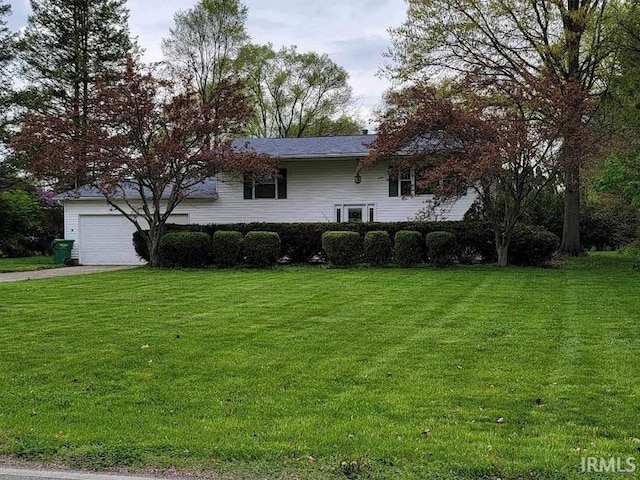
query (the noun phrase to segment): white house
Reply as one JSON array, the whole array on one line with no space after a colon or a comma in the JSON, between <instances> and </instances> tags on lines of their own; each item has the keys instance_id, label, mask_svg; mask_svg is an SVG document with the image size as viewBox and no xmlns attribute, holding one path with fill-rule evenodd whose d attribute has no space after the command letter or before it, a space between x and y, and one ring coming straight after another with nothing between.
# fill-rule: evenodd
<instances>
[{"instance_id":1,"label":"white house","mask_svg":"<svg viewBox=\"0 0 640 480\"><path fill-rule=\"evenodd\" d=\"M265 222L384 222L413 220L421 210L426 208L433 196L416 190L415 174L411 171L401 175L390 175L388 165L381 165L357 174L356 169L359 160L369 152L367 146L375 139L375 135L263 139L236 140L236 149L246 148L278 157L280 161L280 173L278 177L257 183L220 178L210 179L194 190L175 210L171 219L173 223L195 224ZM132 245L133 224L107 204L106 200L94 189L86 188L62 197L64 205L65 238L75 240L72 257L87 265L110 264L140 264ZM476 198L469 193L440 211L438 217L444 220L461 220Z\"/></svg>"}]
</instances>

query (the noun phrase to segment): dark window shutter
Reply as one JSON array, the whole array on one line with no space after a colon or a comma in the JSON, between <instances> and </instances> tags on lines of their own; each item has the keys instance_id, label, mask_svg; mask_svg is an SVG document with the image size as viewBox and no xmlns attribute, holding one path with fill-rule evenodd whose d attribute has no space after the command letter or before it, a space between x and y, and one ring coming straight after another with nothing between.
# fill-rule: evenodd
<instances>
[{"instance_id":1,"label":"dark window shutter","mask_svg":"<svg viewBox=\"0 0 640 480\"><path fill-rule=\"evenodd\" d=\"M287 199L287 169L280 169L278 173L277 182L278 195L278 199Z\"/></svg>"},{"instance_id":2,"label":"dark window shutter","mask_svg":"<svg viewBox=\"0 0 640 480\"><path fill-rule=\"evenodd\" d=\"M395 174L391 172L389 172L389 197L398 197L399 195L398 184L399 184L397 174Z\"/></svg>"},{"instance_id":3,"label":"dark window shutter","mask_svg":"<svg viewBox=\"0 0 640 480\"><path fill-rule=\"evenodd\" d=\"M244 199L252 199L253 197L253 182L250 176L245 174L244 179Z\"/></svg>"}]
</instances>

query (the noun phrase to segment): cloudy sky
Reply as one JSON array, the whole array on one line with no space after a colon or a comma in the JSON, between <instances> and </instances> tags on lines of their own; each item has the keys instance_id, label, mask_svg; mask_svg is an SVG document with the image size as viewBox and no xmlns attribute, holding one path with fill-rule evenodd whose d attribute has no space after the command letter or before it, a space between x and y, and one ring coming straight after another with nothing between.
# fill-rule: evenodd
<instances>
[{"instance_id":1,"label":"cloudy sky","mask_svg":"<svg viewBox=\"0 0 640 480\"><path fill-rule=\"evenodd\" d=\"M360 114L367 123L371 123L372 109L380 103L382 92L389 87L388 82L375 75L385 62L383 55L389 45L388 28L400 25L405 18L406 6L404 0L243 0L249 11L247 29L254 43L272 43L276 49L282 46L297 45L300 51L314 51L328 54L337 64L346 68L350 75L350 83L361 107ZM162 59L160 44L162 38L167 36L177 10L191 8L197 0L128 0L131 31L145 50L145 60L150 62ZM10 20L11 27L16 30L23 26L30 11L28 0L7 0L12 6L13 14Z\"/></svg>"}]
</instances>

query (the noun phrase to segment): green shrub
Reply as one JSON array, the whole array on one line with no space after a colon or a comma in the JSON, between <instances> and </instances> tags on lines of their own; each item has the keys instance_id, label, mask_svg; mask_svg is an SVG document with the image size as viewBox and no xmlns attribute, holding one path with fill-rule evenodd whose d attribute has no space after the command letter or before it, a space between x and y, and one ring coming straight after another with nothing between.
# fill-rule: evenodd
<instances>
[{"instance_id":1,"label":"green shrub","mask_svg":"<svg viewBox=\"0 0 640 480\"><path fill-rule=\"evenodd\" d=\"M404 267L413 266L423 262L423 243L421 234L418 231L402 230L397 232L394 239L394 258L397 265Z\"/></svg>"},{"instance_id":2,"label":"green shrub","mask_svg":"<svg viewBox=\"0 0 640 480\"><path fill-rule=\"evenodd\" d=\"M458 248L456 237L453 233L444 231L438 231L427 234L426 239L426 244L430 261L436 267L445 267L453 264L457 256Z\"/></svg>"},{"instance_id":3,"label":"green shrub","mask_svg":"<svg viewBox=\"0 0 640 480\"><path fill-rule=\"evenodd\" d=\"M539 266L543 265L550 260L559 247L560 243L558 236L550 232L543 227L522 225L515 228L511 241L508 253L509 264L523 266Z\"/></svg>"},{"instance_id":4,"label":"green shrub","mask_svg":"<svg viewBox=\"0 0 640 480\"><path fill-rule=\"evenodd\" d=\"M258 231L247 232L244 238L244 252L247 265L253 267L264 268L275 265L277 261L280 257L281 245L280 237L276 232Z\"/></svg>"},{"instance_id":5,"label":"green shrub","mask_svg":"<svg viewBox=\"0 0 640 480\"><path fill-rule=\"evenodd\" d=\"M186 225L168 224L164 227L166 232L185 231L195 231L204 232L212 236L218 231L236 230L245 235L251 231L269 231L278 233L281 241L281 254L290 256L294 263L306 263L309 258L322 250L322 234L328 231L353 231L363 236L370 231L386 231L392 240L397 232L403 230L411 230L419 232L423 238L429 233L435 231L448 231L455 234L458 242L458 260L463 264L477 261L496 262L496 253L492 226L486 221L475 220L473 221L421 222L417 221L397 222L342 223L248 223L199 225L195 224ZM146 247L139 233L135 232L133 237L137 255L148 261Z\"/></svg>"},{"instance_id":6,"label":"green shrub","mask_svg":"<svg viewBox=\"0 0 640 480\"><path fill-rule=\"evenodd\" d=\"M237 264L242 247L243 238L241 232L235 231L216 231L213 236L212 245L213 261L218 267L227 268L233 267Z\"/></svg>"},{"instance_id":7,"label":"green shrub","mask_svg":"<svg viewBox=\"0 0 640 480\"><path fill-rule=\"evenodd\" d=\"M201 232L171 232L162 236L159 247L160 265L167 267L181 267L185 268L202 267L210 264L211 258L211 238L208 234Z\"/></svg>"},{"instance_id":8,"label":"green shrub","mask_svg":"<svg viewBox=\"0 0 640 480\"><path fill-rule=\"evenodd\" d=\"M325 251L329 259L331 265L338 266L349 266L358 262L362 254L363 243L362 238L357 232L345 231L327 231L321 237L323 250Z\"/></svg>"},{"instance_id":9,"label":"green shrub","mask_svg":"<svg viewBox=\"0 0 640 480\"><path fill-rule=\"evenodd\" d=\"M379 266L387 264L390 262L392 253L392 246L389 234L385 231L370 231L365 234L364 241L364 258L366 262L372 265Z\"/></svg>"}]
</instances>

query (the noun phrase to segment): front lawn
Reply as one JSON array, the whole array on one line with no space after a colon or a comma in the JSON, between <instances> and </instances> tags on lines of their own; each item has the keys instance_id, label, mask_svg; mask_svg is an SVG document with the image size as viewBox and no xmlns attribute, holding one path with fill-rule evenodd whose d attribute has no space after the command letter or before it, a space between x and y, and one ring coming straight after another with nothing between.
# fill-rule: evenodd
<instances>
[{"instance_id":1,"label":"front lawn","mask_svg":"<svg viewBox=\"0 0 640 480\"><path fill-rule=\"evenodd\" d=\"M57 268L63 266L54 264L53 256L32 256L34 257L12 258L0 258L0 273L15 272L41 270L39 269Z\"/></svg>"},{"instance_id":2,"label":"front lawn","mask_svg":"<svg viewBox=\"0 0 640 480\"><path fill-rule=\"evenodd\" d=\"M76 468L149 467L215 471L239 478L352 478L515 479L600 478L580 471L582 457L619 457L624 468L629 457L640 465L640 295L640 272L613 254L575 260L565 267L548 269L473 267L445 269L361 269L289 268L270 271L247 270L157 271L147 268L86 276L0 284L0 454L28 460L59 461Z\"/></svg>"}]
</instances>

